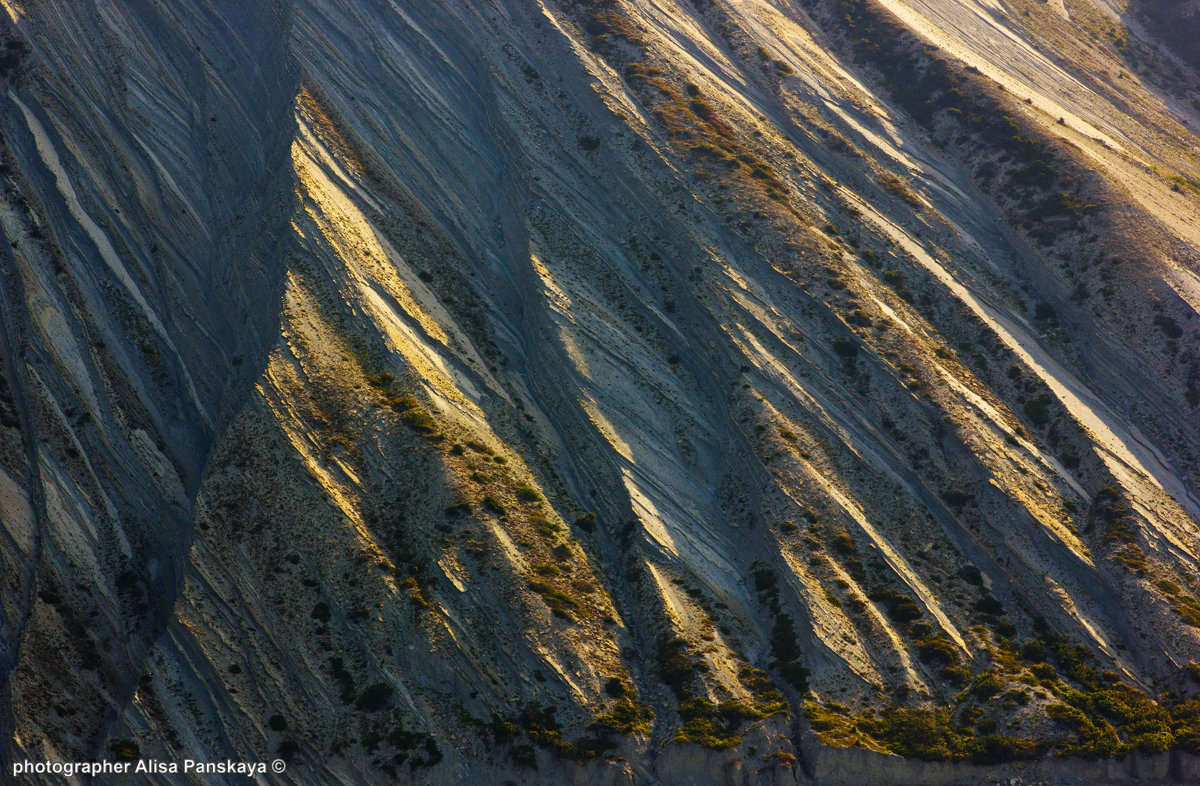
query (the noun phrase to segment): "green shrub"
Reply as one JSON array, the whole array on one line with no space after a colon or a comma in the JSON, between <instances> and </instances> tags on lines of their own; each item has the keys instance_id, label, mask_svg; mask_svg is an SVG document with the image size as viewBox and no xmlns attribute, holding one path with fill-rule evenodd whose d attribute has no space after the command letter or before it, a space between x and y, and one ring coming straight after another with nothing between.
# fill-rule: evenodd
<instances>
[{"instance_id":1,"label":"green shrub","mask_svg":"<svg viewBox=\"0 0 1200 786\"><path fill-rule=\"evenodd\" d=\"M1168 579L1157 580L1154 584L1157 588L1168 595L1176 595L1180 593L1180 587L1174 582Z\"/></svg>"},{"instance_id":2,"label":"green shrub","mask_svg":"<svg viewBox=\"0 0 1200 786\"><path fill-rule=\"evenodd\" d=\"M904 757L925 760L947 760L961 758L964 741L962 737L954 731L947 711L942 709L925 709L893 708L884 712L880 721L874 728L874 734L895 753Z\"/></svg>"},{"instance_id":3,"label":"green shrub","mask_svg":"<svg viewBox=\"0 0 1200 786\"><path fill-rule=\"evenodd\" d=\"M1053 680L1057 679L1057 672L1053 666L1048 664L1038 664L1031 667L1031 671L1034 676L1040 680Z\"/></svg>"},{"instance_id":4,"label":"green shrub","mask_svg":"<svg viewBox=\"0 0 1200 786\"><path fill-rule=\"evenodd\" d=\"M972 693L980 699L986 701L997 695L1003 690L1005 683L995 672L988 671L981 674L977 677L971 689Z\"/></svg>"},{"instance_id":5,"label":"green shrub","mask_svg":"<svg viewBox=\"0 0 1200 786\"><path fill-rule=\"evenodd\" d=\"M958 652L952 642L941 636L930 636L917 642L918 654L923 661L931 665L949 666L958 662Z\"/></svg>"},{"instance_id":6,"label":"green shrub","mask_svg":"<svg viewBox=\"0 0 1200 786\"><path fill-rule=\"evenodd\" d=\"M533 486L523 483L517 485L514 490L515 495L521 502L534 503L540 502L542 498L538 491Z\"/></svg>"},{"instance_id":7,"label":"green shrub","mask_svg":"<svg viewBox=\"0 0 1200 786\"><path fill-rule=\"evenodd\" d=\"M624 691L610 710L596 719L591 725L591 729L615 734L626 735L638 733L647 734L650 730L650 725L655 716L653 710L647 705L636 700L636 696L618 678L617 682Z\"/></svg>"},{"instance_id":8,"label":"green shrub","mask_svg":"<svg viewBox=\"0 0 1200 786\"><path fill-rule=\"evenodd\" d=\"M833 537L830 544L833 551L844 556L854 556L857 552L857 548L855 542L851 536L845 533L839 533Z\"/></svg>"},{"instance_id":9,"label":"green shrub","mask_svg":"<svg viewBox=\"0 0 1200 786\"><path fill-rule=\"evenodd\" d=\"M1015 689L1010 689L1004 693L1003 699L1006 704L1010 703L1017 706L1027 706L1030 701L1030 695L1027 690Z\"/></svg>"},{"instance_id":10,"label":"green shrub","mask_svg":"<svg viewBox=\"0 0 1200 786\"><path fill-rule=\"evenodd\" d=\"M1039 212L1045 217L1064 216L1078 218L1083 215L1086 209L1085 205L1074 195L1066 192L1060 192L1043 198L1039 206Z\"/></svg>"},{"instance_id":11,"label":"green shrub","mask_svg":"<svg viewBox=\"0 0 1200 786\"><path fill-rule=\"evenodd\" d=\"M542 596L543 600L555 615L573 621L575 620L582 607L574 598L549 584L538 580L529 580L528 585L530 589Z\"/></svg>"},{"instance_id":12,"label":"green shrub","mask_svg":"<svg viewBox=\"0 0 1200 786\"><path fill-rule=\"evenodd\" d=\"M1200 627L1200 609L1196 606L1194 601L1190 604L1182 603L1173 607L1176 612L1183 620L1187 624L1193 627Z\"/></svg>"},{"instance_id":13,"label":"green shrub","mask_svg":"<svg viewBox=\"0 0 1200 786\"><path fill-rule=\"evenodd\" d=\"M420 608L429 609L433 609L433 604L425 597L418 580L415 576L409 576L404 583L406 588L409 592L409 597L412 603Z\"/></svg>"},{"instance_id":14,"label":"green shrub","mask_svg":"<svg viewBox=\"0 0 1200 786\"><path fill-rule=\"evenodd\" d=\"M735 747L741 743L741 737L727 732L717 725L711 718L694 718L685 722L682 728L676 733L675 741L690 742L715 750L725 750Z\"/></svg>"},{"instance_id":15,"label":"green shrub","mask_svg":"<svg viewBox=\"0 0 1200 786\"><path fill-rule=\"evenodd\" d=\"M746 665L739 669L738 676L744 687L752 694L754 701L754 711L759 713L758 717L766 717L776 715L787 715L789 711L785 697L776 687L765 672L752 666Z\"/></svg>"},{"instance_id":16,"label":"green shrub","mask_svg":"<svg viewBox=\"0 0 1200 786\"><path fill-rule=\"evenodd\" d=\"M555 523L541 516L531 516L529 520L531 524L538 533L546 538L553 538L562 532L562 527Z\"/></svg>"},{"instance_id":17,"label":"green shrub","mask_svg":"<svg viewBox=\"0 0 1200 786\"><path fill-rule=\"evenodd\" d=\"M388 396L387 402L392 409L398 412L407 412L416 408L419 402L411 396L397 397Z\"/></svg>"},{"instance_id":18,"label":"green shrub","mask_svg":"<svg viewBox=\"0 0 1200 786\"><path fill-rule=\"evenodd\" d=\"M887 191L898 197L907 204L912 207L919 207L923 204L920 199L912 189L910 184L904 180L890 172L885 171L880 175L879 182Z\"/></svg>"},{"instance_id":19,"label":"green shrub","mask_svg":"<svg viewBox=\"0 0 1200 786\"><path fill-rule=\"evenodd\" d=\"M410 409L401 414L401 420L407 425L415 431L422 434L432 434L436 429L436 422L432 416L423 410L417 409Z\"/></svg>"}]
</instances>

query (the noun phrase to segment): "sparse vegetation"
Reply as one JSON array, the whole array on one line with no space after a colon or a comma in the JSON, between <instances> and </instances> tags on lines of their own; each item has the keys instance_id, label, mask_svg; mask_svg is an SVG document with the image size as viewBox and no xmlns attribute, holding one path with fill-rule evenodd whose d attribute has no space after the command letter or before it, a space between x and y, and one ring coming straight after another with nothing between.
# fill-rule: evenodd
<instances>
[{"instance_id":1,"label":"sparse vegetation","mask_svg":"<svg viewBox=\"0 0 1200 786\"><path fill-rule=\"evenodd\" d=\"M582 606L575 598L544 581L538 580L529 580L528 585L529 589L541 595L546 604L555 615L570 621L576 621L578 615L582 610Z\"/></svg>"},{"instance_id":2,"label":"sparse vegetation","mask_svg":"<svg viewBox=\"0 0 1200 786\"><path fill-rule=\"evenodd\" d=\"M507 512L503 505L492 495L488 495L483 498L482 503L483 508L501 518L506 516Z\"/></svg>"},{"instance_id":3,"label":"sparse vegetation","mask_svg":"<svg viewBox=\"0 0 1200 786\"><path fill-rule=\"evenodd\" d=\"M518 500L528 503L536 503L540 502L542 498L539 492L532 486L525 483L520 483L514 489L514 493Z\"/></svg>"}]
</instances>

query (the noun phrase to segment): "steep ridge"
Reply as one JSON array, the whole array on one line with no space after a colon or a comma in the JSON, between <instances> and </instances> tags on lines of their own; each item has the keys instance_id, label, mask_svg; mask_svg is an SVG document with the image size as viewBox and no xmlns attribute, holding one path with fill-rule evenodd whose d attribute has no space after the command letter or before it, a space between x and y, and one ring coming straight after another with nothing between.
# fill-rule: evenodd
<instances>
[{"instance_id":1,"label":"steep ridge","mask_svg":"<svg viewBox=\"0 0 1200 786\"><path fill-rule=\"evenodd\" d=\"M6 98L1 517L5 531L4 662L11 758L287 759L280 782L918 782L966 781L1001 772L1078 781L1193 777L1200 748L1194 692L1200 681L1197 310L1200 191L1195 128L1196 73L1105 5L885 0L493 2L94 3L57 10L8 2Z\"/></svg>"},{"instance_id":2,"label":"steep ridge","mask_svg":"<svg viewBox=\"0 0 1200 786\"><path fill-rule=\"evenodd\" d=\"M59 756L91 750L99 743L142 673L147 650L171 612L191 531L191 503L204 468L206 449L229 414L227 397L238 385L230 368L262 351L282 271L269 261L286 217L288 181L284 168L294 74L287 61L284 19L278 7L246 12L234 3L161 10L113 3L37 9L6 3L6 49L24 41L24 57L6 74L4 124L4 387L7 411L3 470L6 574L2 646L6 691L5 730L18 746L48 744Z\"/></svg>"}]
</instances>

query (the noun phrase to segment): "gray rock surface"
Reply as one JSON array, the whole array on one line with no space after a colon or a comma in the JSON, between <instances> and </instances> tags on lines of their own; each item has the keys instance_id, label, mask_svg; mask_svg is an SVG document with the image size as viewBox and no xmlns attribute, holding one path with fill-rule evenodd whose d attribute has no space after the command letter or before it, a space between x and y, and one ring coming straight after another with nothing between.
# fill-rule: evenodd
<instances>
[{"instance_id":1,"label":"gray rock surface","mask_svg":"<svg viewBox=\"0 0 1200 786\"><path fill-rule=\"evenodd\" d=\"M750 0L177 0L170 2L3 0L0 117L0 720L9 762L134 756L166 762L286 759L277 783L858 784L1193 782L1200 772L1181 735L1165 753L1113 715L1119 758L1061 757L1082 733L1047 713L1120 682L1171 703L1200 688L1200 517L1200 144L1200 80L1141 10L1110 2ZM926 761L892 755L875 721L891 706L944 708L968 737L1002 733L1044 744L1036 762ZM1047 654L1048 678L1021 646L1056 640L1081 649ZM245 783L244 777L158 773L144 782Z\"/></svg>"}]
</instances>

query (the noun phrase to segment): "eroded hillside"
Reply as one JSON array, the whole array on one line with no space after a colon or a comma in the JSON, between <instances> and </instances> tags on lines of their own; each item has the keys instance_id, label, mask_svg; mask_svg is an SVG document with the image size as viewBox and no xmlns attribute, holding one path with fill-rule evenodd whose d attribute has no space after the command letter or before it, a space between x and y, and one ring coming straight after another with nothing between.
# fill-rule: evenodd
<instances>
[{"instance_id":1,"label":"eroded hillside","mask_svg":"<svg viewBox=\"0 0 1200 786\"><path fill-rule=\"evenodd\" d=\"M1200 145L1200 83L1187 47L1162 32L1161 9L1087 0L518 0L401 2L328 0L43 3L3 0L2 382L0 389L3 726L10 758L286 759L279 783L767 783L950 782L1008 773L1063 780L1188 779L1200 775L1200 463Z\"/></svg>"}]
</instances>

